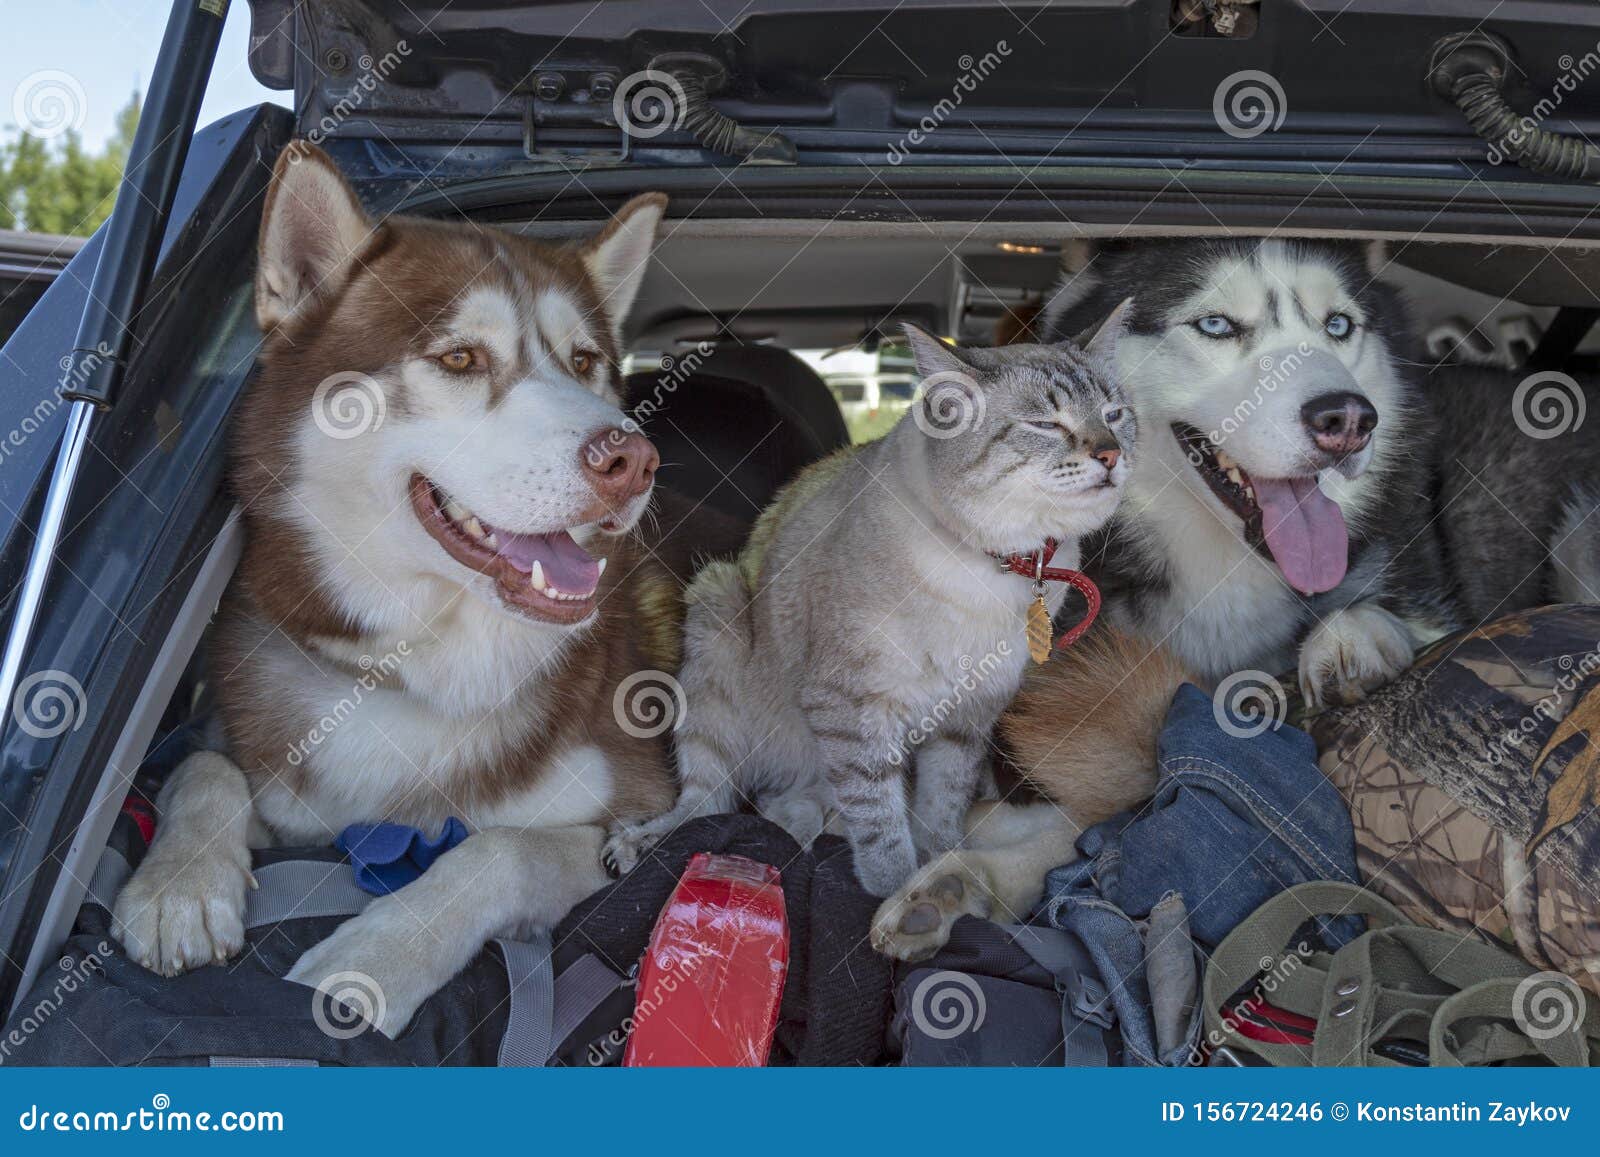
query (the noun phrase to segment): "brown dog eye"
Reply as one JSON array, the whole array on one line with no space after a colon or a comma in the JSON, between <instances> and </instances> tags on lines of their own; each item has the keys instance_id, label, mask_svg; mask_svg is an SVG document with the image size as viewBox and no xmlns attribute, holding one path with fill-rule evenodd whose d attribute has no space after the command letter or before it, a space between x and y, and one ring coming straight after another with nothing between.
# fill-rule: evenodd
<instances>
[{"instance_id":1,"label":"brown dog eye","mask_svg":"<svg viewBox=\"0 0 1600 1157\"><path fill-rule=\"evenodd\" d=\"M458 373L471 369L475 360L471 350L463 348L458 348L441 355L438 360L445 370Z\"/></svg>"},{"instance_id":2,"label":"brown dog eye","mask_svg":"<svg viewBox=\"0 0 1600 1157\"><path fill-rule=\"evenodd\" d=\"M594 364L595 355L587 351L579 351L573 352L572 359L573 370L580 376L587 376Z\"/></svg>"}]
</instances>

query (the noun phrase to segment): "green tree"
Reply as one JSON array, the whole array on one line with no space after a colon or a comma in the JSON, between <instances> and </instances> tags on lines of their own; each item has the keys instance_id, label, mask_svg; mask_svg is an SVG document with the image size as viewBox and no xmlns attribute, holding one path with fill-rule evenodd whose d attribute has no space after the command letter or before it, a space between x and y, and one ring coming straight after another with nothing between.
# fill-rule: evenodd
<instances>
[{"instance_id":1,"label":"green tree","mask_svg":"<svg viewBox=\"0 0 1600 1157\"><path fill-rule=\"evenodd\" d=\"M100 153L86 151L79 133L68 130L55 145L22 132L12 144L0 146L0 227L51 233L90 235L110 213L141 108L140 94L135 93L116 118L113 134Z\"/></svg>"}]
</instances>

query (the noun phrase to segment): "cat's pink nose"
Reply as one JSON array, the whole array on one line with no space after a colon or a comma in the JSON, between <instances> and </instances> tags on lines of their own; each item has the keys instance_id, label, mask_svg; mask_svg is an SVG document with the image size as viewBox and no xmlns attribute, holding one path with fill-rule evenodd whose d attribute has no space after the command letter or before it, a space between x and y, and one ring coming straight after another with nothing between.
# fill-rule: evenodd
<instances>
[{"instance_id":1,"label":"cat's pink nose","mask_svg":"<svg viewBox=\"0 0 1600 1157\"><path fill-rule=\"evenodd\" d=\"M1121 456L1120 446L1102 446L1091 451L1091 456L1102 464L1108 472L1112 470Z\"/></svg>"}]
</instances>

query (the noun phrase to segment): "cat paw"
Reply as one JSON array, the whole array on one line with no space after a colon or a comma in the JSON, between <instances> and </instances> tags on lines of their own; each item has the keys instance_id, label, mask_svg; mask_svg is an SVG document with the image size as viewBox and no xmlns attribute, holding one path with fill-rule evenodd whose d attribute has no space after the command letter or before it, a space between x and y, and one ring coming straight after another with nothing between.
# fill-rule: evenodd
<instances>
[{"instance_id":1,"label":"cat paw","mask_svg":"<svg viewBox=\"0 0 1600 1157\"><path fill-rule=\"evenodd\" d=\"M660 839L643 827L620 825L613 829L602 849L601 859L602 867L614 879L629 874Z\"/></svg>"},{"instance_id":2,"label":"cat paw","mask_svg":"<svg viewBox=\"0 0 1600 1157\"><path fill-rule=\"evenodd\" d=\"M1299 678L1303 699L1310 710L1354 704L1404 672L1411 665L1415 651L1409 631L1399 619L1377 605L1364 604L1342 610L1329 617L1311 633L1300 651Z\"/></svg>"},{"instance_id":3,"label":"cat paw","mask_svg":"<svg viewBox=\"0 0 1600 1157\"><path fill-rule=\"evenodd\" d=\"M759 809L764 818L781 827L792 836L802 849L809 849L826 828L828 817L827 810L812 797L796 793L789 793L761 803Z\"/></svg>"},{"instance_id":4,"label":"cat paw","mask_svg":"<svg viewBox=\"0 0 1600 1157\"><path fill-rule=\"evenodd\" d=\"M186 841L157 844L120 892L113 909L112 936L124 945L130 958L148 970L170 977L210 964L224 962L243 949L246 890L256 885L250 870L247 849L232 857L218 846L195 845Z\"/></svg>"},{"instance_id":5,"label":"cat paw","mask_svg":"<svg viewBox=\"0 0 1600 1157\"><path fill-rule=\"evenodd\" d=\"M931 957L946 944L955 921L966 914L986 918L991 912L990 889L972 867L963 862L958 852L939 858L921 871L901 890L884 901L872 921L870 936L874 950L895 959L913 963Z\"/></svg>"}]
</instances>

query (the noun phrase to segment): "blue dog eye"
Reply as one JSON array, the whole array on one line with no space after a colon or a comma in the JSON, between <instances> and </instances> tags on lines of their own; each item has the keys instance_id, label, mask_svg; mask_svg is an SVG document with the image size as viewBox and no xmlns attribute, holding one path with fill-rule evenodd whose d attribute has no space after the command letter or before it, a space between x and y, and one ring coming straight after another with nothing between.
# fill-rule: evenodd
<instances>
[{"instance_id":1,"label":"blue dog eye","mask_svg":"<svg viewBox=\"0 0 1600 1157\"><path fill-rule=\"evenodd\" d=\"M1353 330L1354 324L1350 316L1340 313L1336 313L1328 318L1325 324L1325 330L1331 336L1337 339L1341 339L1348 336Z\"/></svg>"},{"instance_id":2,"label":"blue dog eye","mask_svg":"<svg viewBox=\"0 0 1600 1157\"><path fill-rule=\"evenodd\" d=\"M1211 337L1224 337L1233 335L1237 330L1234 324L1226 315L1214 314L1201 317L1194 322L1195 327L1202 333Z\"/></svg>"}]
</instances>

